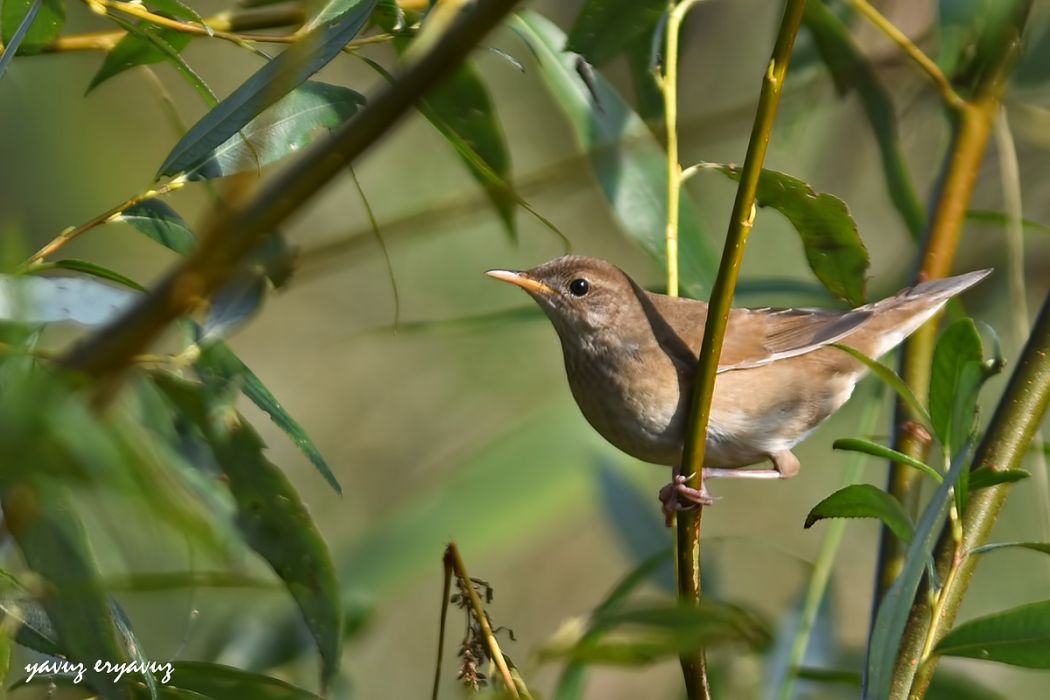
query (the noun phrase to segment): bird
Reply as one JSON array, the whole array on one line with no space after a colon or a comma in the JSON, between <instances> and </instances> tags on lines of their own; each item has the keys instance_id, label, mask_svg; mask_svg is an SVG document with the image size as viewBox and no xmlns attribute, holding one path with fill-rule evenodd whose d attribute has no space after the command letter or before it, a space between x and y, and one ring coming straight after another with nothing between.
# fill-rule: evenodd
<instances>
[{"instance_id":1,"label":"bird","mask_svg":"<svg viewBox=\"0 0 1050 700\"><path fill-rule=\"evenodd\" d=\"M875 360L891 350L932 317L950 299L990 275L991 268L923 282L880 301L844 311L814 309L732 308L717 369L699 490L689 487L680 469L692 389L708 311L708 303L646 291L618 267L600 259L575 255L556 258L527 270L491 269L485 274L525 290L549 318L560 340L569 388L580 410L592 427L615 447L641 461L674 467L672 480L659 494L668 523L675 511L714 503L705 483L711 478L788 479L798 474L801 464L791 450L845 403L868 367L832 344L846 345ZM743 469L769 460L773 468Z\"/></svg>"}]
</instances>

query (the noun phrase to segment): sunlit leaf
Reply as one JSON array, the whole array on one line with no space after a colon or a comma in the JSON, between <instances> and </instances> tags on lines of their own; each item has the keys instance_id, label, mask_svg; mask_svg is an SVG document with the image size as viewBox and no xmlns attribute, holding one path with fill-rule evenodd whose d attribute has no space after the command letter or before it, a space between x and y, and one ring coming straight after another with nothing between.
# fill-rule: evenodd
<instances>
[{"instance_id":1,"label":"sunlit leaf","mask_svg":"<svg viewBox=\"0 0 1050 700\"><path fill-rule=\"evenodd\" d=\"M638 36L652 33L661 16L668 10L668 4L663 0L587 0L577 16L566 42L565 50L580 54L590 63L597 66L603 64L620 53Z\"/></svg>"},{"instance_id":2,"label":"sunlit leaf","mask_svg":"<svg viewBox=\"0 0 1050 700\"><path fill-rule=\"evenodd\" d=\"M30 0L29 5L25 7L20 19L12 16L10 20L5 16L0 18L0 28L6 31L9 26L16 26L10 37L3 37L3 49L0 49L0 79L2 77L24 41L35 21L43 5L43 0ZM0 8L0 13L6 13L10 0L6 0ZM16 24L9 25L9 21ZM23 9L19 5L19 10Z\"/></svg>"},{"instance_id":3,"label":"sunlit leaf","mask_svg":"<svg viewBox=\"0 0 1050 700\"><path fill-rule=\"evenodd\" d=\"M107 53L102 65L89 84L88 92L110 78L134 67L162 62L168 59L168 54L157 47L155 43L138 34L128 33ZM170 45L175 51L180 52L190 43L193 35L169 29L157 29L156 34Z\"/></svg>"},{"instance_id":4,"label":"sunlit leaf","mask_svg":"<svg viewBox=\"0 0 1050 700\"><path fill-rule=\"evenodd\" d=\"M566 38L555 25L536 13L524 12L510 19L510 26L528 41L536 56L541 78L557 104L567 117L578 142L588 156L590 164L613 215L625 233L664 268L666 264L665 234L667 218L667 188L666 155L647 127L600 74L594 74L594 84L601 107L595 106L588 88L576 72L574 55L560 51ZM682 290L690 296L705 298L715 277L718 259L687 192L683 191L680 208L679 261Z\"/></svg>"},{"instance_id":5,"label":"sunlit leaf","mask_svg":"<svg viewBox=\"0 0 1050 700\"><path fill-rule=\"evenodd\" d=\"M859 452L886 459L907 466L914 468L926 474L939 484L943 479L942 475L933 468L923 462L896 450L865 439L849 438L837 439L833 444L833 449Z\"/></svg>"},{"instance_id":6,"label":"sunlit leaf","mask_svg":"<svg viewBox=\"0 0 1050 700\"><path fill-rule=\"evenodd\" d=\"M177 212L164 202L156 198L146 200L122 212L113 221L126 222L148 237L173 251L187 256L196 246L196 238L187 224Z\"/></svg>"},{"instance_id":7,"label":"sunlit leaf","mask_svg":"<svg viewBox=\"0 0 1050 700\"><path fill-rule=\"evenodd\" d=\"M897 499L878 488L869 484L853 484L836 491L816 505L807 516L804 527L808 528L820 520L831 518L877 518L903 542L910 542L913 534L912 523Z\"/></svg>"},{"instance_id":8,"label":"sunlit leaf","mask_svg":"<svg viewBox=\"0 0 1050 700\"><path fill-rule=\"evenodd\" d=\"M1050 543L1044 542L1030 542L1019 541L1015 542L1002 542L986 544L975 548L969 551L969 555L975 555L1003 549L1025 549L1046 554L1050 554Z\"/></svg>"},{"instance_id":9,"label":"sunlit leaf","mask_svg":"<svg viewBox=\"0 0 1050 700\"><path fill-rule=\"evenodd\" d=\"M200 153L197 159L180 161L178 172L191 180L207 179L226 176L247 170L254 170L301 150L322 135L349 119L364 103L364 96L349 88L308 80L275 103L270 108L244 125L242 129L207 153Z\"/></svg>"},{"instance_id":10,"label":"sunlit leaf","mask_svg":"<svg viewBox=\"0 0 1050 700\"><path fill-rule=\"evenodd\" d=\"M893 100L881 82L874 68L854 42L848 28L824 2L807 2L803 22L811 34L827 68L840 92L855 88L879 147L884 178L892 202L914 240L918 240L922 234L926 220L924 207L915 190L902 151Z\"/></svg>"},{"instance_id":11,"label":"sunlit leaf","mask_svg":"<svg viewBox=\"0 0 1050 700\"><path fill-rule=\"evenodd\" d=\"M199 24L205 26L203 17L195 10L179 0L146 0L145 5L158 14Z\"/></svg>"},{"instance_id":12,"label":"sunlit leaf","mask_svg":"<svg viewBox=\"0 0 1050 700\"><path fill-rule=\"evenodd\" d=\"M757 202L759 206L773 208L786 217L800 236L809 266L816 276L833 295L855 306L864 305L866 278L869 261L868 254L846 205L843 201L827 193L817 193L803 181L778 171L763 169L758 183ZM732 165L716 165L715 168L735 181L739 181L739 167Z\"/></svg>"},{"instance_id":13,"label":"sunlit leaf","mask_svg":"<svg viewBox=\"0 0 1050 700\"><path fill-rule=\"evenodd\" d=\"M54 40L60 33L64 25L66 15L65 2L60 0L3 0L0 4L0 37L3 41L5 59L9 53L31 54L37 53ZM20 42L13 41L24 20L34 12L35 13Z\"/></svg>"},{"instance_id":14,"label":"sunlit leaf","mask_svg":"<svg viewBox=\"0 0 1050 700\"><path fill-rule=\"evenodd\" d=\"M298 42L261 68L193 126L174 147L159 169L158 176L174 176L199 167L211 157L215 149L228 142L253 119L294 89L338 55L344 47L363 27L375 4L375 0L362 0L335 23L323 25L303 35Z\"/></svg>"},{"instance_id":15,"label":"sunlit leaf","mask_svg":"<svg viewBox=\"0 0 1050 700\"><path fill-rule=\"evenodd\" d=\"M985 467L983 467L971 472L969 476L969 490L973 491L998 485L1012 483L1028 478L1031 474L1024 470L1017 469L1003 470L996 470Z\"/></svg>"},{"instance_id":16,"label":"sunlit leaf","mask_svg":"<svg viewBox=\"0 0 1050 700\"><path fill-rule=\"evenodd\" d=\"M203 379L220 379L226 381L236 380L244 394L259 408L264 411L304 454L337 493L342 493L341 486L316 446L299 423L292 417L261 381L225 344L213 342L204 347L195 368Z\"/></svg>"},{"instance_id":17,"label":"sunlit leaf","mask_svg":"<svg viewBox=\"0 0 1050 700\"><path fill-rule=\"evenodd\" d=\"M201 431L214 451L217 462L229 481L229 488L237 503L237 524L248 544L267 561L285 584L298 605L304 621L315 638L322 660L322 683L328 684L338 669L342 644L342 616L338 583L327 546L287 477L263 455L264 445L252 427L241 417L227 408L216 415L205 385L195 385L166 374L158 374L155 378L157 385Z\"/></svg>"},{"instance_id":18,"label":"sunlit leaf","mask_svg":"<svg viewBox=\"0 0 1050 700\"><path fill-rule=\"evenodd\" d=\"M0 276L0 320L32 324L42 324L66 322L92 327L106 324L131 305L138 296L136 292L106 284L90 278L76 277Z\"/></svg>"},{"instance_id":19,"label":"sunlit leaf","mask_svg":"<svg viewBox=\"0 0 1050 700\"><path fill-rule=\"evenodd\" d=\"M978 391L986 376L983 364L983 348L980 336L972 319L964 318L949 326L941 335L934 350L930 388L930 413L935 434L953 456L968 437L974 423Z\"/></svg>"},{"instance_id":20,"label":"sunlit leaf","mask_svg":"<svg viewBox=\"0 0 1050 700\"><path fill-rule=\"evenodd\" d=\"M113 270L89 261L69 258L44 264L36 269L46 266L46 269L60 269L89 275L119 284L139 292L147 291L143 286L131 279Z\"/></svg>"},{"instance_id":21,"label":"sunlit leaf","mask_svg":"<svg viewBox=\"0 0 1050 700\"><path fill-rule=\"evenodd\" d=\"M1050 669L1050 601L1042 601L1013 608L964 622L946 634L937 644L932 652L941 655L965 657L988 660L1029 668Z\"/></svg>"},{"instance_id":22,"label":"sunlit leaf","mask_svg":"<svg viewBox=\"0 0 1050 700\"><path fill-rule=\"evenodd\" d=\"M874 700L888 697L899 650L907 622L919 585L952 500L952 489L966 465L968 450L961 450L956 456L942 483L930 498L915 529L913 538L907 550L903 568L880 602L873 626L867 651L863 695L864 700Z\"/></svg>"},{"instance_id":23,"label":"sunlit leaf","mask_svg":"<svg viewBox=\"0 0 1050 700\"><path fill-rule=\"evenodd\" d=\"M832 346L845 352L863 364L884 383L894 390L907 406L913 417L921 421L926 426L932 429L932 421L926 409L899 375L891 368L867 356L855 349L846 345L833 342Z\"/></svg>"},{"instance_id":24,"label":"sunlit leaf","mask_svg":"<svg viewBox=\"0 0 1050 700\"><path fill-rule=\"evenodd\" d=\"M360 11L362 5L376 6L375 1L363 0L327 0L316 15L311 18L304 26L303 31L311 31L322 25L329 24L334 21L340 20L350 12L355 11ZM369 10L370 14L372 10L370 6Z\"/></svg>"}]
</instances>

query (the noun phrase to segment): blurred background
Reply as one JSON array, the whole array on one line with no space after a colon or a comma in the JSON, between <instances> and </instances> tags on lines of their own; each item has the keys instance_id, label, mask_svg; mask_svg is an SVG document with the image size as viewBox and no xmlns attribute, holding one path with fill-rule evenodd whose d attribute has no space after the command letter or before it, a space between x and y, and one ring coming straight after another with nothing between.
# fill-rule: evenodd
<instances>
[{"instance_id":1,"label":"blurred background","mask_svg":"<svg viewBox=\"0 0 1050 700\"><path fill-rule=\"evenodd\" d=\"M436 650L444 543L457 540L470 573L494 587L490 616L516 636L500 638L533 690L549 694L563 663L538 659L537 649L567 621L587 614L641 559L671 545L672 532L663 528L656 494L668 471L636 462L604 444L579 414L567 389L557 336L539 314L499 314L531 307L523 293L483 277L486 268L528 268L565 252L562 242L526 211L517 210L517 239L508 236L486 197L437 130L413 114L367 154L356 169L389 251L400 303L395 331L395 294L363 205L349 176L335 182L284 230L300 254L294 278L229 343L313 437L345 489L339 498L284 435L247 402L242 408L267 441L269 458L289 474L335 554L346 599L361 622L345 648L343 674L331 698L417 698L429 693ZM34 250L55 235L142 190L176 140L152 81L133 70L84 95L100 56L70 53L18 59L0 84L0 225L7 250ZM835 438L859 435L863 407L882 401L872 439L885 439L890 408L879 386L868 379L847 406L798 448L802 475L786 483L716 483L717 504L703 513L703 559L707 594L760 610L776 628L789 629L822 540L824 524L802 529L809 508L841 485L847 454L830 450ZM663 287L663 272L621 232L568 123L545 89L529 50L512 31L498 30L485 42L521 62L520 70L492 50L474 53L509 144L514 182L523 198L567 235L573 252L612 260L649 288ZM783 98L767 163L847 202L871 257L869 296L876 299L908 284L917 248L889 201L874 140L855 94L840 98L804 32ZM692 11L683 35L680 110L681 161L741 162L782 5L764 0L710 0ZM252 664L296 610L277 586L272 590L210 590L121 594L150 658L206 658L239 666ZM924 203L933 189L950 134L939 100L922 75L880 34L856 20L853 32L893 97L908 168ZM850 521L835 566L830 597L810 649L809 665L858 668L869 619L878 530L873 521ZM813 280L796 233L778 213L763 209L751 237L736 303L745 306L836 305ZM1044 49L1006 99L1021 166L1025 218L1050 224L1050 50ZM89 522L97 557L108 571L218 567L161 527L127 530L120 500L100 497ZM1002 224L971 221L965 229L955 271L994 266L998 272L966 297L966 310L998 331L1009 364L1020 350L1010 317ZM1003 552L979 567L960 619L1047 596L1050 562L1030 553ZM70 256L99 261L147 285L176 257L121 224L96 229L67 248ZM592 669L587 698L680 697L681 674L676 660L644 668ZM1001 540L1050 540L1045 482L1033 478L1013 490L993 538ZM258 59L224 42L197 41L185 53L221 98L258 66ZM714 250L720 250L736 185L716 174L699 174L685 187ZM943 666L1013 698L1045 696L1044 673L950 658ZM714 653L710 662L727 698L767 697L762 660L749 654ZM1050 234L1034 226L1024 233L1028 306L1034 316L1050 286ZM929 37L938 2L901 0L877 3L910 37ZM326 67L318 78L369 92L380 84L373 70L345 57ZM1003 211L1002 185L993 145L980 172L973 209ZM203 105L166 65L157 72L187 124L204 114ZM168 198L191 224L206 217L210 200L198 185ZM312 687L317 659L309 652L271 672ZM582 2L527 2L567 31ZM1048 3L1036 2L1028 36L1047 47ZM855 688L801 684L797 697L855 697ZM601 73L632 101L627 66L614 60ZM103 26L85 8L71 5L68 30L85 31ZM456 697L456 659L446 652L442 697ZM1003 373L984 390L985 418L1006 382ZM886 464L870 459L864 479L883 486ZM247 552L234 566L264 576L267 568ZM669 570L650 586L654 597L670 590ZM454 612L447 641L454 650L461 628ZM368 54L389 65L394 53L381 45ZM193 3L202 16L224 8L218 2Z\"/></svg>"}]
</instances>

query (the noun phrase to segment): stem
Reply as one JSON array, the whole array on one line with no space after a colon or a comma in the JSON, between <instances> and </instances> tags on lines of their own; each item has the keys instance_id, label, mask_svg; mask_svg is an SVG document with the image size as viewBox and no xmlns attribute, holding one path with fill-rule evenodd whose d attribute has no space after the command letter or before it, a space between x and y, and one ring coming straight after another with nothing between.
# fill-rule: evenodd
<instances>
[{"instance_id":1,"label":"stem","mask_svg":"<svg viewBox=\"0 0 1050 700\"><path fill-rule=\"evenodd\" d=\"M1050 403L1050 294L1048 294L1013 374L997 406L995 413L975 454L972 467L1005 470L1018 468L1027 452ZM895 672L891 696L894 700L923 697L936 667L936 655L923 660L922 651L928 638L937 641L938 629L931 630L931 604L921 598L914 609L904 636ZM972 492L963 519L963 536L958 552L966 553L987 542L1009 489L1007 484ZM956 575L945 580L936 611L937 627L946 630L951 628L969 584L979 557L961 557ZM936 551L937 570L950 572L958 557L955 543L947 539Z\"/></svg>"},{"instance_id":2,"label":"stem","mask_svg":"<svg viewBox=\"0 0 1050 700\"><path fill-rule=\"evenodd\" d=\"M1017 4L1015 21L1009 22L996 43L996 53L991 58L972 99L966 102L955 112L953 140L943 168L942 183L939 190L916 277L918 281L944 277L950 273L965 218L1011 65L1019 49L1019 34L1027 14L1030 0L1021 0ZM935 341L937 316L912 335L904 346L900 374L922 403L927 403L931 361ZM882 528L872 617L885 592L895 579L902 567L906 549L886 528ZM917 512L919 493L917 472L891 463L888 490L912 513ZM913 433L903 429L907 420L907 409L898 401L895 416L895 449L924 462L929 445Z\"/></svg>"},{"instance_id":3,"label":"stem","mask_svg":"<svg viewBox=\"0 0 1050 700\"><path fill-rule=\"evenodd\" d=\"M116 377L127 365L128 360L152 342L173 321L219 288L237 269L239 264L269 232L273 231L381 137L416 104L419 98L455 70L469 53L515 6L518 0L486 0L461 11L435 46L420 60L408 67L394 83L377 93L354 117L305 151L275 176L267 179L249 199L220 211L206 229L196 250L160 281L150 293L110 324L91 335L64 357L65 364L100 379ZM115 382L100 382L96 399L104 399L103 392L111 392Z\"/></svg>"},{"instance_id":4,"label":"stem","mask_svg":"<svg viewBox=\"0 0 1050 700\"><path fill-rule=\"evenodd\" d=\"M958 94L938 66L902 32L866 0L846 0L848 4L860 13L902 49L908 57L912 59L931 80L948 107L954 110L958 110L964 107L965 102Z\"/></svg>"},{"instance_id":5,"label":"stem","mask_svg":"<svg viewBox=\"0 0 1050 700\"><path fill-rule=\"evenodd\" d=\"M764 77L748 147L741 173L720 267L712 292L690 403L690 411L683 454L682 472L691 475L687 485L698 490L701 486L707 433L716 373L744 248L755 218L757 188L795 38L802 20L806 0L787 0L775 45ZM677 549L676 556L679 599L687 604L698 605L700 598L700 528L702 508L679 512L676 533ZM704 658L701 652L691 655L683 655L681 660L689 698L708 697Z\"/></svg>"},{"instance_id":6,"label":"stem","mask_svg":"<svg viewBox=\"0 0 1050 700\"><path fill-rule=\"evenodd\" d=\"M517 686L514 682L503 654L496 639L483 606L472 581L467 572L455 542L450 542L446 550L446 562L450 558L453 571L459 580L461 590L465 592L468 597L473 615L482 631L489 656L498 669L508 695L513 698L520 698Z\"/></svg>"}]
</instances>

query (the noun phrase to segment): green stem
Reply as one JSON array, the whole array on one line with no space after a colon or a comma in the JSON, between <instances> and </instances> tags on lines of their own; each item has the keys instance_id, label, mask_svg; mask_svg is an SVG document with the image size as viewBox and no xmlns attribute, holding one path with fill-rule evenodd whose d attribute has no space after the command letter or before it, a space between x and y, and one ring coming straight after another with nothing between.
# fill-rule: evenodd
<instances>
[{"instance_id":1,"label":"green stem","mask_svg":"<svg viewBox=\"0 0 1050 700\"><path fill-rule=\"evenodd\" d=\"M764 76L757 109L737 191L722 258L712 293L690 404L690 413L683 452L683 473L691 475L688 485L699 490L716 372L743 253L755 216L757 188L794 42L801 23L806 0L787 0L771 59ZM700 598L700 528L702 509L681 511L677 519L676 536L677 547L676 556L679 599L687 604L698 605ZM703 652L680 657L690 699L708 697Z\"/></svg>"},{"instance_id":2,"label":"green stem","mask_svg":"<svg viewBox=\"0 0 1050 700\"><path fill-rule=\"evenodd\" d=\"M278 227L391 128L415 105L420 97L455 70L484 36L509 14L519 0L486 0L463 10L434 47L426 55L406 69L396 82L377 94L355 116L329 136L313 145L277 175L267 180L245 203L220 212L201 238L201 245L136 305L73 349L63 363L98 378L116 376L127 366L129 359L155 340L169 324L219 288L236 270L238 265L266 235ZM100 387L100 392L112 391L112 386ZM106 394L100 393L97 398L104 401Z\"/></svg>"},{"instance_id":3,"label":"green stem","mask_svg":"<svg viewBox=\"0 0 1050 700\"><path fill-rule=\"evenodd\" d=\"M1048 294L1021 356L974 457L972 469L985 468L1001 471L1018 468L1026 454L1050 403L1050 294ZM941 576L957 567L956 575L947 579L937 601L937 620L940 631L951 628L980 557L957 557L957 551L965 553L986 543L1008 493L1008 484L972 492L962 522L963 537L959 546L951 538L943 538L936 554L938 570ZM909 620L896 666L890 699L923 698L936 666L936 657L921 654L928 637L936 644L937 630L930 631L933 609L929 601L920 598Z\"/></svg>"}]
</instances>

